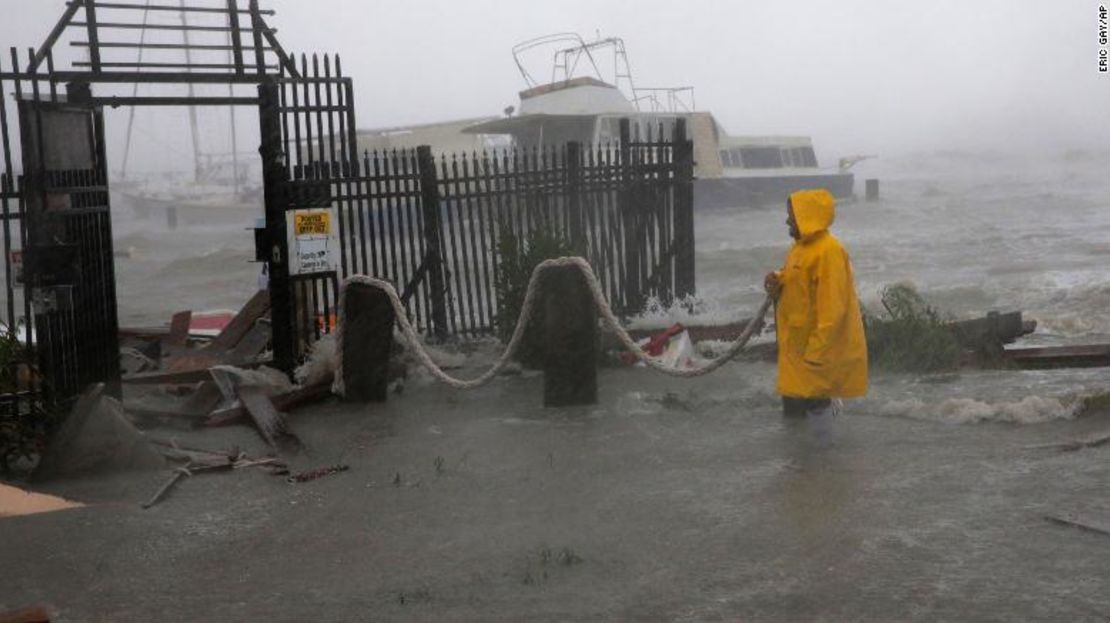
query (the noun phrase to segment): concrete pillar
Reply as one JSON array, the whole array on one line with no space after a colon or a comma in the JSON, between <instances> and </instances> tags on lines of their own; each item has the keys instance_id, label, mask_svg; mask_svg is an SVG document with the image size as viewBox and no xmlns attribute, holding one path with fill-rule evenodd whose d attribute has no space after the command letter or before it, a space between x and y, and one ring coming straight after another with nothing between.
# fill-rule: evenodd
<instances>
[{"instance_id":1,"label":"concrete pillar","mask_svg":"<svg viewBox=\"0 0 1110 623\"><path fill-rule=\"evenodd\" d=\"M597 351L598 333L596 308L584 276L576 267L568 266L547 270L543 275L541 286L544 315L544 339L546 351L544 367L544 407L554 407L597 404Z\"/></svg>"},{"instance_id":2,"label":"concrete pillar","mask_svg":"<svg viewBox=\"0 0 1110 623\"><path fill-rule=\"evenodd\" d=\"M166 209L166 216L167 228L170 230L176 230L178 225L177 205L169 205Z\"/></svg>"},{"instance_id":3,"label":"concrete pillar","mask_svg":"<svg viewBox=\"0 0 1110 623\"><path fill-rule=\"evenodd\" d=\"M365 284L352 283L347 286L343 300L342 353L342 373L346 400L356 402L385 402L387 394L388 372L395 317L394 311L387 295L379 289Z\"/></svg>"},{"instance_id":4,"label":"concrete pillar","mask_svg":"<svg viewBox=\"0 0 1110 623\"><path fill-rule=\"evenodd\" d=\"M865 197L867 201L875 201L879 199L879 179L867 179L865 182Z\"/></svg>"}]
</instances>

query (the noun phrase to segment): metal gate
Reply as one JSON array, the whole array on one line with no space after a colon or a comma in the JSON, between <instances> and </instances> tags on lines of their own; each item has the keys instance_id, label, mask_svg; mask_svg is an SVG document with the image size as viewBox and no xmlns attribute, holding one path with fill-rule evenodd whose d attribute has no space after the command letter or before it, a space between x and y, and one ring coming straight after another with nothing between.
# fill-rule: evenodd
<instances>
[{"instance_id":1,"label":"metal gate","mask_svg":"<svg viewBox=\"0 0 1110 623\"><path fill-rule=\"evenodd\" d=\"M306 353L309 345L334 328L340 271L346 276L347 264L331 263L346 257L337 249L327 248L341 244L347 234L342 205L337 203L337 186L351 193L358 175L355 141L353 82L342 74L341 58L312 55L311 62L302 54L299 74L290 77L283 65L280 76L259 86L261 139L265 190L266 229L259 235L259 259L267 261L272 308L274 363L280 369L290 371Z\"/></svg>"},{"instance_id":2,"label":"metal gate","mask_svg":"<svg viewBox=\"0 0 1110 623\"><path fill-rule=\"evenodd\" d=\"M4 169L0 181L5 269L4 336L8 354L2 391L5 416L21 418L31 416L41 407L62 409L90 383L106 381L113 394L119 392L118 329L103 119L99 107L77 104L60 97L49 73L19 72L18 57L12 53L12 72L0 73L0 90L14 95L15 111L0 96L0 134L2 138ZM9 125L15 116L18 120L18 136ZM21 154L18 164L13 152Z\"/></svg>"},{"instance_id":3,"label":"metal gate","mask_svg":"<svg viewBox=\"0 0 1110 623\"><path fill-rule=\"evenodd\" d=\"M27 219L24 278L31 289L40 370L48 381L46 388L51 401L59 404L76 397L89 383L107 382L109 391L118 395L120 376L115 284L109 197L102 112L99 108L31 99L19 102L24 170L24 194Z\"/></svg>"}]
</instances>

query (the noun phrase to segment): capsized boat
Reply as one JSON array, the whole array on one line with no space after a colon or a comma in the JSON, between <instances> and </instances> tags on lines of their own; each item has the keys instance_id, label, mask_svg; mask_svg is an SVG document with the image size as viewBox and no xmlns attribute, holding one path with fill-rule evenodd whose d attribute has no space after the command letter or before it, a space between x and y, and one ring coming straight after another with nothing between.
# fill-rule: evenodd
<instances>
[{"instance_id":1,"label":"capsized boat","mask_svg":"<svg viewBox=\"0 0 1110 623\"><path fill-rule=\"evenodd\" d=\"M613 37L587 42L575 33L560 33L526 41L514 47L513 56L528 87L519 93L519 108L500 118L478 122L461 129L465 133L487 136L508 135L514 145L527 147L575 141L594 144L618 140L620 119L631 119L633 136L656 132L660 126L668 136L678 118L684 118L695 149L695 209L731 208L783 202L792 191L810 188L825 188L839 198L853 197L854 177L849 168L862 157L843 158L836 167L820 167L809 136L731 136L710 112L695 110L693 87L643 88L635 86L623 40ZM526 68L525 56L536 49L556 47L551 82L539 83ZM615 68L610 76L603 76L600 66ZM611 64L598 58L605 51L612 56Z\"/></svg>"}]
</instances>

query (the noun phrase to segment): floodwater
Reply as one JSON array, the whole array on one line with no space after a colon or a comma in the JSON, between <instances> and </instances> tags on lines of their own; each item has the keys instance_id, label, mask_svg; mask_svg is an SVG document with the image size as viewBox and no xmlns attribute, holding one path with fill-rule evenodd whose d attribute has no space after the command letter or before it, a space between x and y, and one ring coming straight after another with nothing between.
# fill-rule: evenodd
<instances>
[{"instance_id":1,"label":"floodwater","mask_svg":"<svg viewBox=\"0 0 1110 623\"><path fill-rule=\"evenodd\" d=\"M744 361L724 366L712 376L683 381L629 368L601 370L598 405L565 409L541 408L542 380L529 372L466 393L446 388L417 370L386 404L327 403L298 411L289 422L309 450L291 459L294 471L343 463L350 471L300 486L255 470L188 479L154 509L138 507L164 480L165 472L58 483L52 493L92 503L78 510L1 521L0 563L22 572L0 576L0 607L48 603L66 620L674 620L678 621L1103 620L1109 610L1104 535L1058 526L1044 516L1074 513L1108 524L1106 446L1067 453L1040 447L1107 428L1106 414L1073 420L1077 397L1106 391L1106 370L972 371L941 375L875 373L869 397L848 403L826 438L780 415L772 364ZM1097 269L1109 238L1096 161L982 164L983 156L947 154L871 164L883 183L883 201L844 205L834 229L851 250L865 304L886 284L910 279L935 304L961 316L994 309L1021 309L1041 323L1032 345L1106 341L1110 280ZM256 286L249 234L203 229L171 232L134 222L116 229L135 251L119 265L122 316L136 323L163 323L175 309L235 306ZM759 305L761 275L780 262L789 242L781 208L698 216L699 288L711 316L741 318ZM174 432L183 445L265 450L248 426ZM475 376L490 350L464 360L460 376ZM80 529L84 537L44 551Z\"/></svg>"},{"instance_id":2,"label":"floodwater","mask_svg":"<svg viewBox=\"0 0 1110 623\"><path fill-rule=\"evenodd\" d=\"M1045 153L1035 157L1001 153L952 151L925 153L866 161L856 168L858 190L870 176L881 180L881 200L841 203L833 230L850 250L862 304L877 309L879 292L890 284L910 282L936 307L959 318L980 317L990 310L1021 311L1039 323L1036 333L1020 340L1015 346L1054 345L1110 342L1110 273L1104 266L1110 255L1110 204L1104 179L1104 157L1080 152ZM243 214L240 225L183 225L171 231L161 213L140 219L123 207L114 216L121 325L128 326L162 325L179 310L238 309L257 288L260 265L252 262L254 251L250 214ZM1031 423L1074 417L1082 398L1108 391L1104 371L1096 370L966 372L950 375L873 374L870 397L846 408L894 416L955 422L1000 421ZM780 265L789 244L782 205L753 209L701 212L696 215L697 274L703 319L727 321L747 317L762 301L762 275ZM661 325L689 318L683 310L654 310L638 321L642 325ZM759 391L772 391L774 370L758 366Z\"/></svg>"},{"instance_id":3,"label":"floodwater","mask_svg":"<svg viewBox=\"0 0 1110 623\"><path fill-rule=\"evenodd\" d=\"M979 317L991 310L1020 311L1038 323L1037 331L1015 343L1016 347L1110 342L1110 207L1103 168L1105 159L1082 153L1046 154L1038 158L992 153L945 152L866 161L857 168L857 189L870 177L880 178L881 199L875 203L858 200L840 205L832 230L849 248L862 304L876 310L881 289L896 283L912 283L932 305L959 318ZM1029 423L1074 416L1078 397L1110 391L1104 369L1031 372L963 372L957 375L915 375L873 374L869 398L848 408L892 415L958 422L991 420ZM731 319L746 317L762 300L762 275L781 263L788 245L784 206L732 214L721 212L696 216L698 286L710 314Z\"/></svg>"}]
</instances>

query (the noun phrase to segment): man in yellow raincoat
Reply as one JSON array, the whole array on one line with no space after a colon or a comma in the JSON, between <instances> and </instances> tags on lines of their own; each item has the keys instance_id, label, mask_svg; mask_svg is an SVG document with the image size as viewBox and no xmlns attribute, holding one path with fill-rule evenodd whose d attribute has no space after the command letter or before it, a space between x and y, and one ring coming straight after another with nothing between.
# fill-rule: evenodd
<instances>
[{"instance_id":1,"label":"man in yellow raincoat","mask_svg":"<svg viewBox=\"0 0 1110 623\"><path fill-rule=\"evenodd\" d=\"M776 326L778 346L778 392L783 395L784 415L815 415L830 411L831 399L859 397L866 394L868 382L867 350L860 309L853 282L853 272L848 253L839 240L827 230L835 219L835 199L826 189L797 191L791 194L787 203L787 224L795 241L788 253L783 268L767 275L764 285L769 294L776 297Z\"/></svg>"}]
</instances>

